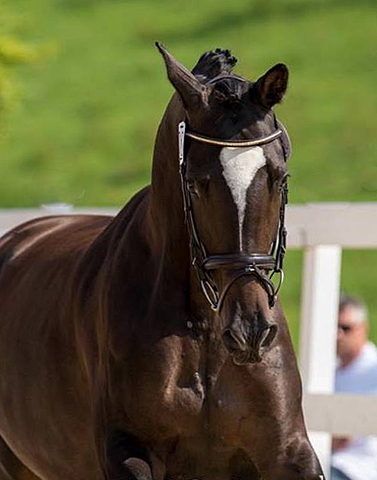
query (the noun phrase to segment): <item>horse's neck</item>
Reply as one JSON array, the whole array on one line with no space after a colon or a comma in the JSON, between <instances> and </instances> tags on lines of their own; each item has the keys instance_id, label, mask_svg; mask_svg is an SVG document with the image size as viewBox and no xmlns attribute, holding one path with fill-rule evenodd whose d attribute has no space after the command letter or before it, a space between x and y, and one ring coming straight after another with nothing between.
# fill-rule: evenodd
<instances>
[{"instance_id":1,"label":"horse's neck","mask_svg":"<svg viewBox=\"0 0 377 480\"><path fill-rule=\"evenodd\" d=\"M108 285L113 284L118 285L135 282L150 282L155 294L150 295L151 304L153 297L159 298L162 290L165 296L180 297L179 291L186 297L188 289L196 296L197 283L196 276L193 282L193 270L190 266L189 239L185 218L179 173L177 125L184 117L178 98L174 96L160 124L156 140L153 163L152 182L151 186L136 194L98 239L94 242L84 263L86 271L91 269L87 266L93 264L93 270L103 270ZM91 279L94 276L90 270Z\"/></svg>"},{"instance_id":2,"label":"horse's neck","mask_svg":"<svg viewBox=\"0 0 377 480\"><path fill-rule=\"evenodd\" d=\"M199 319L208 317L209 307L200 288L196 273L190 266L189 236L185 218L181 181L179 173L178 138L178 123L185 119L184 110L176 93L170 103L160 124L155 145L151 189L150 193L148 214L149 236L152 240L152 249L159 253L161 261L160 265L165 277L170 280L176 293L182 286L182 291L185 291L185 304L191 314Z\"/></svg>"},{"instance_id":3,"label":"horse's neck","mask_svg":"<svg viewBox=\"0 0 377 480\"><path fill-rule=\"evenodd\" d=\"M183 119L183 111L178 96L174 95L167 109L159 127L155 145L153 162L152 179L147 222L148 228L148 236L151 243L151 248L164 258L165 267L175 269L178 276L187 275L189 256L189 244L187 228L185 222L183 202L179 172L177 128L179 121ZM185 274L182 269L186 270Z\"/></svg>"}]
</instances>

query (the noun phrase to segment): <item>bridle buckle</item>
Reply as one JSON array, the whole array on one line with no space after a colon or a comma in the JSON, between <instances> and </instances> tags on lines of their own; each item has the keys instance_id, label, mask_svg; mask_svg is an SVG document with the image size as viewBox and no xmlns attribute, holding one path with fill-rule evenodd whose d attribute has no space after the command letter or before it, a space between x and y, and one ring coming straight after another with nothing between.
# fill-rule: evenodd
<instances>
[{"instance_id":1,"label":"bridle buckle","mask_svg":"<svg viewBox=\"0 0 377 480\"><path fill-rule=\"evenodd\" d=\"M250 274L254 273L256 269L255 265L251 264L246 266L244 272L245 270L245 274Z\"/></svg>"}]
</instances>

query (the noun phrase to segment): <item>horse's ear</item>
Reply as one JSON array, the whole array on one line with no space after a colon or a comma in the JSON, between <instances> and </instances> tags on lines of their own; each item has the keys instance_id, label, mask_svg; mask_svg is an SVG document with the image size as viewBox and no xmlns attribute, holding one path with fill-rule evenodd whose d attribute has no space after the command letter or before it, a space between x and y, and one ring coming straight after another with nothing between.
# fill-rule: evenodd
<instances>
[{"instance_id":1,"label":"horse's ear","mask_svg":"<svg viewBox=\"0 0 377 480\"><path fill-rule=\"evenodd\" d=\"M289 72L287 67L284 64L280 63L270 69L261 77L257 81L253 86L253 90L256 89L259 101L266 107L271 108L274 104L280 103L287 89Z\"/></svg>"},{"instance_id":2,"label":"horse's ear","mask_svg":"<svg viewBox=\"0 0 377 480\"><path fill-rule=\"evenodd\" d=\"M185 106L189 110L194 110L200 107L204 100L205 96L206 88L191 72L178 62L176 60L165 48L161 43L156 42L156 46L162 55L164 59L167 71L168 77L170 81L180 96Z\"/></svg>"}]
</instances>

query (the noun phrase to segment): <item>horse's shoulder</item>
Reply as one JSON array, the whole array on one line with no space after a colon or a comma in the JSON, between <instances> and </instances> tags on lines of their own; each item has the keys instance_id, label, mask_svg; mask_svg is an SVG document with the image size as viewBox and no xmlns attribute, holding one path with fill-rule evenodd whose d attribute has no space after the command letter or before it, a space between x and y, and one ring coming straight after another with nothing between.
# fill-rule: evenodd
<instances>
[{"instance_id":1,"label":"horse's shoulder","mask_svg":"<svg viewBox=\"0 0 377 480\"><path fill-rule=\"evenodd\" d=\"M0 275L3 276L9 267L22 268L30 263L41 268L44 263L50 263L53 259L56 267L69 258L76 257L82 253L111 221L112 217L80 215L63 215L37 218L15 227L0 239Z\"/></svg>"},{"instance_id":2,"label":"horse's shoulder","mask_svg":"<svg viewBox=\"0 0 377 480\"><path fill-rule=\"evenodd\" d=\"M105 258L113 257L116 251L125 235L129 234L130 224L134 227L132 233L133 236L137 236L137 232L143 224L145 217L147 203L149 192L149 185L136 193L125 206L121 209L117 215L107 222L106 226L94 237L92 242L83 256L81 260L81 269L87 270L94 263L96 271Z\"/></svg>"}]
</instances>

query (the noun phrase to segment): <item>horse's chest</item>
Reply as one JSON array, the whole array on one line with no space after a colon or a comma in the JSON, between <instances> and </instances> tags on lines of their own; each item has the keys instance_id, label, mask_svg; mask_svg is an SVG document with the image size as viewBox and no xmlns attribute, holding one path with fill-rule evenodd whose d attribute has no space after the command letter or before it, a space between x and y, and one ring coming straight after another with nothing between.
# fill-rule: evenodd
<instances>
[{"instance_id":1,"label":"horse's chest","mask_svg":"<svg viewBox=\"0 0 377 480\"><path fill-rule=\"evenodd\" d=\"M152 428L162 436L189 435L214 435L220 439L236 435L236 431L239 420L244 414L244 401L238 396L243 394L241 388L234 388L234 378L232 378L232 363L216 335L189 335L183 336L174 335L163 338L150 352L140 351L137 358L138 368L132 372L130 388L132 392L128 407L138 419L138 428L145 430Z\"/></svg>"},{"instance_id":2,"label":"horse's chest","mask_svg":"<svg viewBox=\"0 0 377 480\"><path fill-rule=\"evenodd\" d=\"M136 420L137 427L146 430L150 429L162 436L178 435L180 431L194 428L194 424L200 416L206 396L206 387L203 381L203 374L204 366L201 351L201 340L188 335L171 335L162 338L153 345L149 344L139 345L137 350L133 350L133 354L128 364L128 372L126 376L129 380L126 395L126 408ZM128 391L132 395L127 395Z\"/></svg>"}]
</instances>

